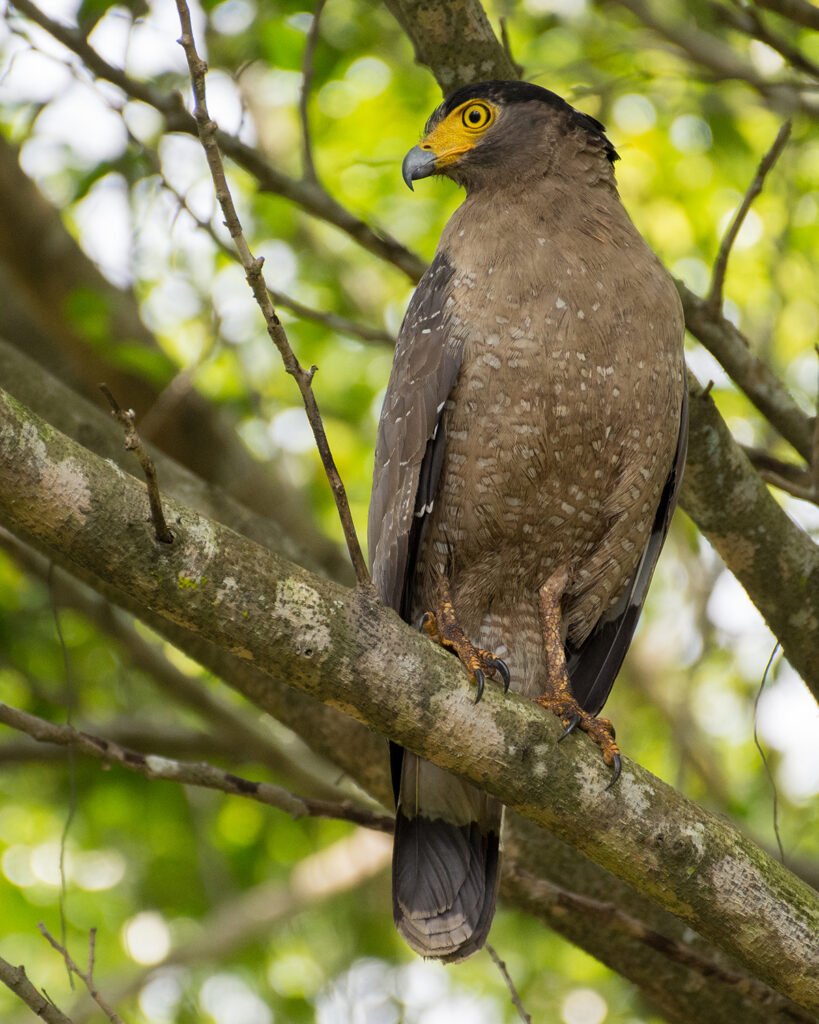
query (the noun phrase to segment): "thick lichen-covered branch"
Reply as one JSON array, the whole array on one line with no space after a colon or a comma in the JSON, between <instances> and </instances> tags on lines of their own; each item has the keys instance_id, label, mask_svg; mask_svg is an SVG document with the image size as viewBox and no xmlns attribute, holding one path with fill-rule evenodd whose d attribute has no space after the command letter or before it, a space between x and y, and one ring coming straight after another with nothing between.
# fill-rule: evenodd
<instances>
[{"instance_id":1,"label":"thick lichen-covered branch","mask_svg":"<svg viewBox=\"0 0 819 1024\"><path fill-rule=\"evenodd\" d=\"M798 528L776 502L727 427L709 395L689 375L689 390L692 410L689 443L689 457L683 482L682 505L739 579L781 643L786 655L819 701L819 548L804 531Z\"/></svg>"},{"instance_id":2,"label":"thick lichen-covered branch","mask_svg":"<svg viewBox=\"0 0 819 1024\"><path fill-rule=\"evenodd\" d=\"M609 773L592 744L578 736L557 747L559 722L516 694L505 697L493 687L476 709L468 681L454 661L362 592L352 592L310 574L168 498L167 511L177 541L171 546L156 543L151 530L144 486L54 430L5 393L0 393L0 520L15 533L87 577L129 594L132 600L172 622L339 709L433 761L468 778L627 881L739 960L756 976L810 1010L819 1010L819 901L815 893L722 820L701 809L627 759L616 792L605 792Z\"/></svg>"}]
</instances>

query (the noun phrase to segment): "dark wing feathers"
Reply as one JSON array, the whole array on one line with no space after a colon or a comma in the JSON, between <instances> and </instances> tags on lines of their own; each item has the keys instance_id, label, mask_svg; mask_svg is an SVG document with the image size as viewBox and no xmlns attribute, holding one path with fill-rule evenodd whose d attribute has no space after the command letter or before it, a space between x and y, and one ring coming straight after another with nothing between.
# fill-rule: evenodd
<instances>
[{"instance_id":1,"label":"dark wing feathers","mask_svg":"<svg viewBox=\"0 0 819 1024\"><path fill-rule=\"evenodd\" d=\"M601 617L584 643L576 648L569 642L566 647L567 664L574 695L580 705L590 714L597 715L604 705L628 649L676 506L686 455L688 435L688 398L684 389L679 434L674 460L663 490L648 542L635 572L616 605Z\"/></svg>"},{"instance_id":2,"label":"dark wing feathers","mask_svg":"<svg viewBox=\"0 0 819 1024\"><path fill-rule=\"evenodd\" d=\"M440 415L457 378L462 351L447 329L446 303L453 270L445 255L438 253L422 279L411 300L398 337L391 377L384 401L376 445L372 496L369 513L368 540L373 582L383 602L407 616L409 609L403 607L406 583L412 580L414 559L424 518L431 508L443 460L444 444Z\"/></svg>"}]
</instances>

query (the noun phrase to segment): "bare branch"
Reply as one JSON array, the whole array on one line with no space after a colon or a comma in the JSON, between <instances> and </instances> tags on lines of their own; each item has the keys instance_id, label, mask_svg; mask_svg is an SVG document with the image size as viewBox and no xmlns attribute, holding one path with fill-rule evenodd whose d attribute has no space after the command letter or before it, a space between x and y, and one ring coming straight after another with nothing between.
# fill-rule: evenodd
<instances>
[{"instance_id":1,"label":"bare branch","mask_svg":"<svg viewBox=\"0 0 819 1024\"><path fill-rule=\"evenodd\" d=\"M43 935L52 946L56 950L62 955L70 971L82 980L92 998L113 1024L123 1024L122 1019L104 999L97 988L93 978L94 952L95 947L96 929L91 929L89 943L89 965L87 971L81 970L71 956L66 947L54 938L42 922L37 926Z\"/></svg>"},{"instance_id":2,"label":"bare branch","mask_svg":"<svg viewBox=\"0 0 819 1024\"><path fill-rule=\"evenodd\" d=\"M755 176L746 192L740 205L720 245L718 255L714 265L710 289L705 301L708 311L715 315L722 309L724 279L731 249L754 200L761 191L766 177L774 165L789 139L791 131L791 121L786 121L780 128L772 145L760 162Z\"/></svg>"},{"instance_id":3,"label":"bare branch","mask_svg":"<svg viewBox=\"0 0 819 1024\"><path fill-rule=\"evenodd\" d=\"M786 18L795 23L819 31L819 8L807 0L753 0L756 4Z\"/></svg>"},{"instance_id":4,"label":"bare branch","mask_svg":"<svg viewBox=\"0 0 819 1024\"><path fill-rule=\"evenodd\" d=\"M766 99L772 108L788 115L797 110L814 118L819 117L819 101L798 81L771 81L755 69L753 65L720 39L702 30L691 20L672 21L643 0L600 0L604 3L615 3L631 12L648 28L680 50L690 60L704 68L717 80L742 80Z\"/></svg>"},{"instance_id":5,"label":"bare branch","mask_svg":"<svg viewBox=\"0 0 819 1024\"><path fill-rule=\"evenodd\" d=\"M364 342L395 345L395 338L385 330L357 322L331 311L325 312L308 307L289 296L268 286L268 291L274 303L299 317L319 323L332 331L352 337ZM152 161L165 189L171 194L201 230L207 233L220 250L236 262L241 263L238 252L226 244L210 222L199 218L190 207L185 197L170 184L162 173L157 155L151 153Z\"/></svg>"},{"instance_id":6,"label":"bare branch","mask_svg":"<svg viewBox=\"0 0 819 1024\"><path fill-rule=\"evenodd\" d=\"M785 38L769 28L758 12L749 2L734 0L734 4L731 8L718 3L712 3L711 7L717 18L738 30L766 44L779 53L793 68L815 78L819 78L819 66Z\"/></svg>"},{"instance_id":7,"label":"bare branch","mask_svg":"<svg viewBox=\"0 0 819 1024\"><path fill-rule=\"evenodd\" d=\"M518 992L504 962L500 958L492 945L487 943L485 948L500 972L505 982L510 993L511 1000L524 1024L531 1024L531 1017L526 1011L523 1005Z\"/></svg>"},{"instance_id":8,"label":"bare branch","mask_svg":"<svg viewBox=\"0 0 819 1024\"><path fill-rule=\"evenodd\" d=\"M306 180L314 183L318 181L312 152L311 135L309 120L309 105L310 93L314 71L314 56L318 39L321 15L327 0L317 0L313 13L311 22L306 38L302 61L302 80L299 103L299 110L302 129L303 169L303 175Z\"/></svg>"},{"instance_id":9,"label":"bare branch","mask_svg":"<svg viewBox=\"0 0 819 1024\"><path fill-rule=\"evenodd\" d=\"M257 149L244 143L237 137L214 127L215 138L221 150L256 179L261 190L280 195L298 205L307 212L336 226L364 248L402 270L411 280L418 281L425 269L424 262L383 229L376 230L341 205L316 183L290 178L271 165ZM14 7L41 27L83 60L88 69L99 78L114 84L127 95L150 105L164 116L168 130L198 135L196 120L185 110L181 96L176 93L166 93L152 85L132 78L103 59L79 32L52 19L29 0L15 0Z\"/></svg>"},{"instance_id":10,"label":"bare branch","mask_svg":"<svg viewBox=\"0 0 819 1024\"><path fill-rule=\"evenodd\" d=\"M118 421L125 431L125 449L135 453L145 475L151 514L157 541L168 544L173 543L173 536L167 526L163 511L155 467L135 427L135 411L122 409L106 384L98 385L110 404L112 416Z\"/></svg>"},{"instance_id":11,"label":"bare branch","mask_svg":"<svg viewBox=\"0 0 819 1024\"><path fill-rule=\"evenodd\" d=\"M682 301L687 329L713 354L733 380L763 415L807 462L811 459L814 430L813 422L800 408L782 383L765 363L755 355L744 335L719 312L715 313L707 307L706 301L677 280L677 287Z\"/></svg>"},{"instance_id":12,"label":"bare branch","mask_svg":"<svg viewBox=\"0 0 819 1024\"><path fill-rule=\"evenodd\" d=\"M296 818L309 816L344 820L381 831L392 832L394 819L348 803L341 804L295 796L279 786L245 779L203 762L189 763L132 750L101 737L78 731L70 726L57 726L38 717L0 702L0 722L30 736L38 741L72 748L83 754L108 763L114 762L149 779L157 779L218 790L230 794L245 797L281 810Z\"/></svg>"},{"instance_id":13,"label":"bare branch","mask_svg":"<svg viewBox=\"0 0 819 1024\"><path fill-rule=\"evenodd\" d=\"M4 984L28 1006L36 1015L49 1024L72 1024L71 1019L67 1016L46 996L41 992L37 990L27 977L23 966L15 967L0 956L0 981Z\"/></svg>"},{"instance_id":14,"label":"bare branch","mask_svg":"<svg viewBox=\"0 0 819 1024\"><path fill-rule=\"evenodd\" d=\"M261 272L263 261L253 256L245 238L232 200L216 138L217 127L208 114L205 85L206 63L199 58L194 42L189 9L185 0L176 0L182 30L180 42L186 55L193 87L195 105L194 114L213 180L217 198L225 216L226 224L236 245L250 286L265 319L269 336L281 354L286 371L294 378L299 388L316 443L334 498L350 555L359 585L369 585L369 573L356 533L344 486L332 455L312 388L312 379L317 367L305 371L297 360L274 308Z\"/></svg>"}]
</instances>

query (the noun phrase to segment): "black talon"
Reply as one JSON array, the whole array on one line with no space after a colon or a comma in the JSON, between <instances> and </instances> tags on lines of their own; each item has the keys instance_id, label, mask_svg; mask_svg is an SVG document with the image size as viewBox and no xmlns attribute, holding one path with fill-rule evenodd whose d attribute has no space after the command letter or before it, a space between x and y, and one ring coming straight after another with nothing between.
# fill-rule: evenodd
<instances>
[{"instance_id":1,"label":"black talon","mask_svg":"<svg viewBox=\"0 0 819 1024\"><path fill-rule=\"evenodd\" d=\"M511 679L510 673L507 665L502 659L495 657L493 660L493 665L495 669L500 675L504 684L504 692L508 693L510 687Z\"/></svg>"},{"instance_id":2,"label":"black talon","mask_svg":"<svg viewBox=\"0 0 819 1024\"><path fill-rule=\"evenodd\" d=\"M610 790L615 784L620 776L622 768L620 754L613 754L613 774L611 780L605 788L606 791Z\"/></svg>"},{"instance_id":3,"label":"black talon","mask_svg":"<svg viewBox=\"0 0 819 1024\"><path fill-rule=\"evenodd\" d=\"M477 685L477 694L474 703L477 704L481 699L484 691L485 679L484 674L480 669L476 669L474 674Z\"/></svg>"},{"instance_id":4,"label":"black talon","mask_svg":"<svg viewBox=\"0 0 819 1024\"><path fill-rule=\"evenodd\" d=\"M423 631L424 626L431 616L431 613L427 611L423 613L418 621L417 628L418 631Z\"/></svg>"},{"instance_id":5,"label":"black talon","mask_svg":"<svg viewBox=\"0 0 819 1024\"><path fill-rule=\"evenodd\" d=\"M557 741L559 743L572 733L581 720L581 715L578 713L574 713L565 728L564 731Z\"/></svg>"}]
</instances>

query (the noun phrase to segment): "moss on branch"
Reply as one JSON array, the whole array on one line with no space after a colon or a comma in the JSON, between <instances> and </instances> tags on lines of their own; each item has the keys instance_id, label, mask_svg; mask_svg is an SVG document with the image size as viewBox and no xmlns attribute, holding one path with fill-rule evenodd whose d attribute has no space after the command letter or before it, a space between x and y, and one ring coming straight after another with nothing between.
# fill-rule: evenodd
<instances>
[{"instance_id":1,"label":"moss on branch","mask_svg":"<svg viewBox=\"0 0 819 1024\"><path fill-rule=\"evenodd\" d=\"M452 659L375 602L367 590L351 591L307 572L173 500L167 499L168 522L175 536L173 545L159 544L153 537L144 485L60 434L7 394L0 391L0 520L12 531L86 577L130 594L132 601L322 701L345 712L444 767L462 774L636 887L748 967L754 975L810 1010L819 1010L819 903L814 892L721 819L709 814L627 759L621 781L613 792L607 792L608 771L594 745L582 736L556 747L559 721L517 695L503 696L493 686L477 708L466 677ZM180 588L180 577L197 585Z\"/></svg>"}]
</instances>

